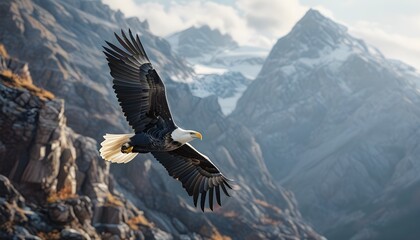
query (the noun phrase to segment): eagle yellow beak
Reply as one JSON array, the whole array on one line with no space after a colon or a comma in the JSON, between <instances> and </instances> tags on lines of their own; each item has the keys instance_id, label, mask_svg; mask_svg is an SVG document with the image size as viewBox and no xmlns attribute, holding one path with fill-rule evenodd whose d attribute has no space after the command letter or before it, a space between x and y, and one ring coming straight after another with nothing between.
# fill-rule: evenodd
<instances>
[{"instance_id":1,"label":"eagle yellow beak","mask_svg":"<svg viewBox=\"0 0 420 240\"><path fill-rule=\"evenodd\" d=\"M198 132L195 132L194 134L195 138L200 138L198 139L202 140L202 134Z\"/></svg>"}]
</instances>

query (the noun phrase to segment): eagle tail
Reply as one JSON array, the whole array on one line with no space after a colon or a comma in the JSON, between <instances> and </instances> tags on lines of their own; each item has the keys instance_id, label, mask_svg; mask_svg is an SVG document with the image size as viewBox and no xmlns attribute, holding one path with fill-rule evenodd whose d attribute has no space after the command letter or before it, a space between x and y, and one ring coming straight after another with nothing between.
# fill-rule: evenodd
<instances>
[{"instance_id":1,"label":"eagle tail","mask_svg":"<svg viewBox=\"0 0 420 240\"><path fill-rule=\"evenodd\" d=\"M103 159L114 163L126 163L130 161L137 156L138 153L122 153L121 150L121 146L125 143L130 141L128 140L136 134L107 134L103 136L105 140L101 143L100 154Z\"/></svg>"}]
</instances>

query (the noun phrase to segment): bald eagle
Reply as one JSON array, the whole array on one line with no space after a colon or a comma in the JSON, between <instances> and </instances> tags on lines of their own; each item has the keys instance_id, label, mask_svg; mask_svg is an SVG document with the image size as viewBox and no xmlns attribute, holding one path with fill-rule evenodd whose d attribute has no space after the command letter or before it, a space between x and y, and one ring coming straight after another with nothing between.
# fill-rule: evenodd
<instances>
[{"instance_id":1,"label":"bald eagle","mask_svg":"<svg viewBox=\"0 0 420 240\"><path fill-rule=\"evenodd\" d=\"M166 169L171 176L181 182L183 187L193 199L195 207L201 193L201 208L204 212L206 197L208 191L209 208L213 211L213 198L215 192L217 203L221 206L220 188L229 197L226 187L233 189L229 184L230 180L224 176L208 157L202 154L188 143L195 139L202 139L201 133L191 130L184 130L176 125L171 114L167 101L164 84L151 64L137 34L135 39L129 29L129 39L123 30L120 36L114 35L123 48L118 47L111 43L106 41L108 47L104 46L106 58L110 69L110 73L113 78L113 87L123 112L129 124L135 132L131 134L105 134L105 139L101 144L100 154L103 159L115 163L126 163L130 161L139 153L151 153Z\"/></svg>"}]
</instances>

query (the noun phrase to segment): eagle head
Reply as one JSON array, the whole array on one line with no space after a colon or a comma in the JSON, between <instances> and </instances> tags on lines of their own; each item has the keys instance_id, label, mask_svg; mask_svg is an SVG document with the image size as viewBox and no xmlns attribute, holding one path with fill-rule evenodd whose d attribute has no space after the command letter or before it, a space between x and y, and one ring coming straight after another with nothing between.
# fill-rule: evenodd
<instances>
[{"instance_id":1,"label":"eagle head","mask_svg":"<svg viewBox=\"0 0 420 240\"><path fill-rule=\"evenodd\" d=\"M185 130L181 128L176 128L171 134L171 138L175 141L183 144L187 143L197 138L201 140L202 140L202 134L196 131L190 130Z\"/></svg>"}]
</instances>

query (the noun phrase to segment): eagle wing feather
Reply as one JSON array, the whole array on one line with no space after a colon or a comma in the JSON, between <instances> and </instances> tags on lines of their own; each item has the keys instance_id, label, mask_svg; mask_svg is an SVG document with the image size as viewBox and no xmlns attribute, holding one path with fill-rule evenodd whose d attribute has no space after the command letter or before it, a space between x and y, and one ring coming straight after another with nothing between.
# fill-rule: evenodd
<instances>
[{"instance_id":1,"label":"eagle wing feather","mask_svg":"<svg viewBox=\"0 0 420 240\"><path fill-rule=\"evenodd\" d=\"M136 133L143 132L163 122L159 119L162 119L166 128L173 128L175 127L168 104L164 84L149 60L137 34L135 39L130 29L129 32L130 40L122 30L121 37L115 34L117 40L123 48L120 48L109 42L106 42L109 47L104 47L104 54L106 55L113 79L113 87L117 96L120 105L127 120Z\"/></svg>"},{"instance_id":2,"label":"eagle wing feather","mask_svg":"<svg viewBox=\"0 0 420 240\"><path fill-rule=\"evenodd\" d=\"M151 152L154 156L166 169L171 176L181 182L183 187L188 192L189 196L193 196L194 205L197 206L199 196L201 193L201 208L204 212L206 197L206 193L209 192L208 198L209 202L209 208L213 211L213 193L215 189L217 202L221 207L220 187L227 196L230 196L226 188L232 188L228 182L232 181L225 177L215 165L211 161L208 157L202 154L189 144L188 143L175 150L166 152Z\"/></svg>"}]
</instances>

